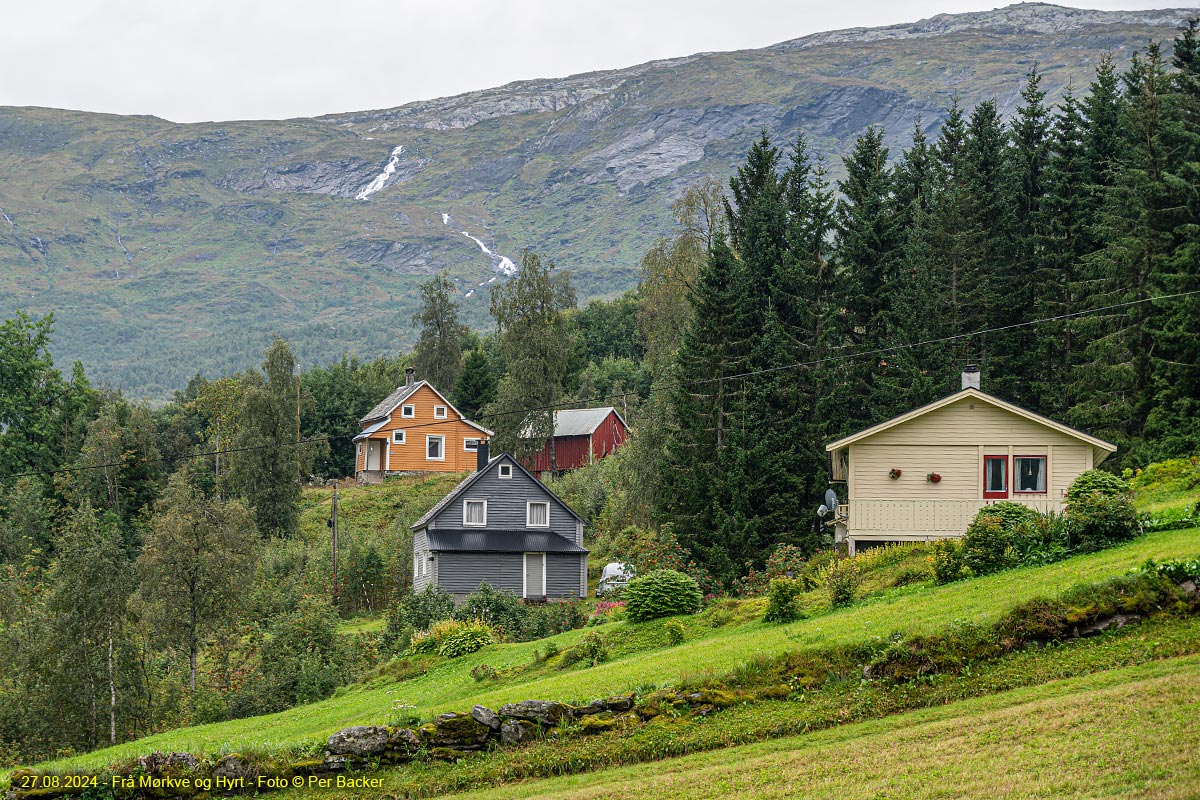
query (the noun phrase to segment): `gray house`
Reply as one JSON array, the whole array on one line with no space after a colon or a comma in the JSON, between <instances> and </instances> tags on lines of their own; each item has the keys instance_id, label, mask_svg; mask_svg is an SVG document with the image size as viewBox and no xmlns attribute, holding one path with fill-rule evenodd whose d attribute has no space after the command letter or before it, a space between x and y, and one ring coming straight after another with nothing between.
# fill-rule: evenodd
<instances>
[{"instance_id":1,"label":"gray house","mask_svg":"<svg viewBox=\"0 0 1200 800\"><path fill-rule=\"evenodd\" d=\"M486 582L498 590L510 591L528 600L565 600L586 597L588 551L582 547L584 521L508 453L489 459L487 441L479 443L477 469L413 525L414 591L436 584L460 600Z\"/></svg>"}]
</instances>

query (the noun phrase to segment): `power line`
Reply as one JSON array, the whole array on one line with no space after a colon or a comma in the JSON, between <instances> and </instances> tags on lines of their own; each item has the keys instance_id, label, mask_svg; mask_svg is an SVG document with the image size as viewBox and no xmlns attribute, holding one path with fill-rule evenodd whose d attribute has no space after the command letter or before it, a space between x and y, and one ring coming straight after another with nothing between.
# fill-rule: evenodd
<instances>
[{"instance_id":1,"label":"power line","mask_svg":"<svg viewBox=\"0 0 1200 800\"><path fill-rule=\"evenodd\" d=\"M1161 295L964 333L844 354L827 356L818 359L714 377L661 384L651 389L658 392L731 380L743 380L749 377L817 366L821 364L879 355L936 344L1055 322L1126 308L1146 303L1177 299L1200 294L1200 289L1184 292ZM356 438L358 434L335 434L308 438L294 442L278 442L261 445L205 451L175 458L163 456L139 459L132 462L118 462L0 475L0 480L23 477L50 476L117 467L135 466L168 461L185 460L258 450L297 447L313 443L338 441ZM526 415L538 411L564 410L568 404L558 403L493 412L480 415L479 420L518 415ZM622 398L626 393L573 400L571 404L596 402ZM405 431L444 425L445 420L407 425ZM854 345L837 345L829 349L847 349Z\"/></svg>"}]
</instances>

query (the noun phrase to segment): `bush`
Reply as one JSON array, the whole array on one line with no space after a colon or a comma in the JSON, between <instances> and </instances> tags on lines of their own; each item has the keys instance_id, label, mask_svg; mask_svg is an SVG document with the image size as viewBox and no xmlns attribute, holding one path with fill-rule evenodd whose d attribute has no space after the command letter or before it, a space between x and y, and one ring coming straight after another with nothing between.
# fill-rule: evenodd
<instances>
[{"instance_id":1,"label":"bush","mask_svg":"<svg viewBox=\"0 0 1200 800\"><path fill-rule=\"evenodd\" d=\"M989 514L990 505L981 510L968 528L962 542L963 565L975 575L986 575L1011 566L1009 551L1011 530L1005 527L1003 518Z\"/></svg>"},{"instance_id":2,"label":"bush","mask_svg":"<svg viewBox=\"0 0 1200 800\"><path fill-rule=\"evenodd\" d=\"M833 607L848 605L854 600L861 578L860 568L853 558L843 558L832 561L825 572L825 584Z\"/></svg>"},{"instance_id":3,"label":"bush","mask_svg":"<svg viewBox=\"0 0 1200 800\"><path fill-rule=\"evenodd\" d=\"M479 650L494 640L492 629L483 620L473 620L468 622L459 622L460 627L446 634L438 645L438 653L447 658L456 658Z\"/></svg>"},{"instance_id":4,"label":"bush","mask_svg":"<svg viewBox=\"0 0 1200 800\"><path fill-rule=\"evenodd\" d=\"M1004 529L1011 534L1022 525L1030 522L1039 516L1038 512L1031 507L1014 501L1001 501L984 506L976 515L976 519L983 515L994 517L999 519Z\"/></svg>"},{"instance_id":5,"label":"bush","mask_svg":"<svg viewBox=\"0 0 1200 800\"><path fill-rule=\"evenodd\" d=\"M1068 489L1066 497L1069 505L1081 498L1095 494L1111 497L1128 494L1130 490L1128 482L1117 476L1099 469L1092 469L1079 474Z\"/></svg>"},{"instance_id":6,"label":"bush","mask_svg":"<svg viewBox=\"0 0 1200 800\"><path fill-rule=\"evenodd\" d=\"M471 677L477 682L481 682L493 679L497 677L499 671L484 662L475 666L470 672Z\"/></svg>"},{"instance_id":7,"label":"bush","mask_svg":"<svg viewBox=\"0 0 1200 800\"><path fill-rule=\"evenodd\" d=\"M1069 529L1065 516L1056 514L1035 514L1031 519L1018 525L1016 529L1010 537L1010 556L1013 563L1025 566L1037 566L1053 563L1069 556L1071 552Z\"/></svg>"},{"instance_id":8,"label":"bush","mask_svg":"<svg viewBox=\"0 0 1200 800\"><path fill-rule=\"evenodd\" d=\"M803 615L796 601L805 588L803 583L798 579L777 578L770 581L768 592L768 604L763 620L767 622L790 622L801 619Z\"/></svg>"},{"instance_id":9,"label":"bush","mask_svg":"<svg viewBox=\"0 0 1200 800\"><path fill-rule=\"evenodd\" d=\"M1068 506L1067 518L1071 547L1079 552L1092 552L1131 540L1141 533L1140 521L1129 494L1106 495L1099 491L1088 495L1078 496Z\"/></svg>"},{"instance_id":10,"label":"bush","mask_svg":"<svg viewBox=\"0 0 1200 800\"><path fill-rule=\"evenodd\" d=\"M452 595L435 585L429 585L419 592L408 595L402 599L399 605L398 623L410 626L415 631L426 631L438 622L450 619L454 611L454 603Z\"/></svg>"},{"instance_id":11,"label":"bush","mask_svg":"<svg viewBox=\"0 0 1200 800\"><path fill-rule=\"evenodd\" d=\"M453 618L464 621L478 619L487 623L502 638L518 641L523 639L523 633L530 615L530 609L514 592L497 590L484 581L475 592L467 596L463 604L453 612Z\"/></svg>"},{"instance_id":12,"label":"bush","mask_svg":"<svg viewBox=\"0 0 1200 800\"><path fill-rule=\"evenodd\" d=\"M664 631L666 635L667 645L672 646L682 644L686 638L686 632L683 624L678 620L668 620L664 625Z\"/></svg>"},{"instance_id":13,"label":"bush","mask_svg":"<svg viewBox=\"0 0 1200 800\"><path fill-rule=\"evenodd\" d=\"M700 608L702 596L696 580L674 569L659 569L648 573L631 581L625 591L627 617L634 622L641 622L661 617L694 613Z\"/></svg>"},{"instance_id":14,"label":"bush","mask_svg":"<svg viewBox=\"0 0 1200 800\"><path fill-rule=\"evenodd\" d=\"M448 658L455 658L478 650L495 639L489 626L481 620L464 621L449 619L436 623L428 631L415 633L408 652L415 654L438 654Z\"/></svg>"},{"instance_id":15,"label":"bush","mask_svg":"<svg viewBox=\"0 0 1200 800\"><path fill-rule=\"evenodd\" d=\"M806 564L806 559L800 549L794 545L780 544L770 553L761 571L755 569L751 563L747 562L747 574L734 582L734 590L736 594L743 596L759 595L767 591L771 582L776 579L790 577L794 578L800 575Z\"/></svg>"},{"instance_id":16,"label":"bush","mask_svg":"<svg viewBox=\"0 0 1200 800\"><path fill-rule=\"evenodd\" d=\"M942 539L934 542L931 546L931 553L927 558L930 570L936 583L941 584L949 583L966 577L962 545L959 540L951 539Z\"/></svg>"}]
</instances>

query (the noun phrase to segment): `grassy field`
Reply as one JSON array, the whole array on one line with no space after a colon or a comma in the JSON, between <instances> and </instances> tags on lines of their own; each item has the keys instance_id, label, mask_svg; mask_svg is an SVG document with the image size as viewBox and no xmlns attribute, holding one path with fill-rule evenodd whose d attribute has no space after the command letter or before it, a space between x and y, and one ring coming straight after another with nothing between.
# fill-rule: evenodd
<instances>
[{"instance_id":1,"label":"grassy field","mask_svg":"<svg viewBox=\"0 0 1200 800\"><path fill-rule=\"evenodd\" d=\"M779 627L751 621L707 630L693 625L684 644L635 653L594 667L535 673L500 685L477 684L468 673L482 662L498 668L528 664L545 642L494 645L472 655L435 666L425 674L399 683L384 676L342 691L329 700L267 716L177 730L47 765L54 768L94 767L155 749L215 753L242 750L266 751L316 744L333 731L348 725L387 722L406 706L425 719L443 711L468 709L474 702L496 707L505 702L531 698L586 700L607 694L730 671L756 657L802 648L819 648L864 641L894 633L934 633L961 619L988 624L1014 605L1037 596L1054 596L1074 585L1122 573L1152 557L1158 559L1193 556L1200 552L1200 530L1153 533L1125 546L1039 568L1027 568L934 588L916 585L891 590L845 609ZM636 627L617 622L603 628L615 641L641 634ZM554 642L562 649L579 640L581 630L556 636Z\"/></svg>"},{"instance_id":2,"label":"grassy field","mask_svg":"<svg viewBox=\"0 0 1200 800\"><path fill-rule=\"evenodd\" d=\"M1192 656L1114 670L808 734L631 767L517 784L469 794L473 799L504 800L511 798L613 799L631 797L679 800L722 797L757 798L853 799L978 797L997 798L1085 797L1195 798L1200 782L1200 747L1193 728L1200 709L1200 657Z\"/></svg>"}]
</instances>

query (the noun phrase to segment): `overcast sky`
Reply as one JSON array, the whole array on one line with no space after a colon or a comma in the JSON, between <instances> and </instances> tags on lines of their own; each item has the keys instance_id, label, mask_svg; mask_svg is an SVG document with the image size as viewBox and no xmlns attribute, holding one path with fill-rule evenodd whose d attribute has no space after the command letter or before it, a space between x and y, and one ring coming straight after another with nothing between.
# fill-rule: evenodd
<instances>
[{"instance_id":1,"label":"overcast sky","mask_svg":"<svg viewBox=\"0 0 1200 800\"><path fill-rule=\"evenodd\" d=\"M985 10L1004 4L993 0L868 0L805 2L776 0L420 0L34 0L30 3L10 0L0 15L0 105L32 105L129 114L151 114L177 121L282 118L388 107L536 77L556 77L706 51L754 48L824 30L909 22L939 13ZM1134 9L1195 5L1191 3L1090 0L1059 4L1102 9Z\"/></svg>"}]
</instances>

